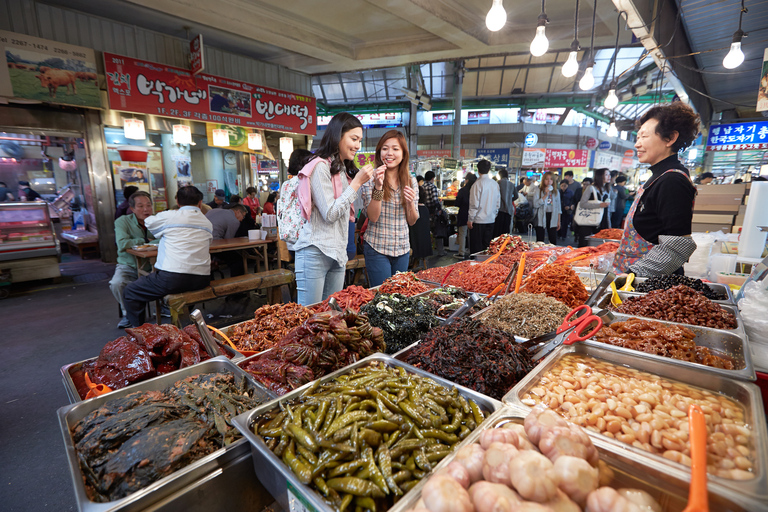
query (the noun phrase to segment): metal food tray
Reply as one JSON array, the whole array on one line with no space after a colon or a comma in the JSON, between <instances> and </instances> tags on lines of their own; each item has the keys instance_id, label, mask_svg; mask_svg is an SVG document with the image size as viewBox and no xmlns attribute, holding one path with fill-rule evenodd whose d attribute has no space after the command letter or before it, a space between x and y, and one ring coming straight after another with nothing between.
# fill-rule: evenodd
<instances>
[{"instance_id":1,"label":"metal food tray","mask_svg":"<svg viewBox=\"0 0 768 512\"><path fill-rule=\"evenodd\" d=\"M587 239L588 246L601 246L603 243L612 242L618 243L622 240L616 239L598 238L593 236L589 236L585 239Z\"/></svg>"},{"instance_id":2,"label":"metal food tray","mask_svg":"<svg viewBox=\"0 0 768 512\"><path fill-rule=\"evenodd\" d=\"M79 370L83 364L94 361L99 358L97 356L81 361L65 365L60 368L62 376L62 381L71 405L83 401L78 392L72 376L72 372ZM225 351L232 356L231 361L237 362L243 359L243 355L225 344L220 344L219 348ZM158 378L157 376L130 385L119 389L132 389L133 387ZM181 370L175 370L172 375Z\"/></svg>"},{"instance_id":3,"label":"metal food tray","mask_svg":"<svg viewBox=\"0 0 768 512\"><path fill-rule=\"evenodd\" d=\"M623 450L617 451L614 446L599 439L593 439L593 443L599 452L600 458L615 474L609 486L615 488L631 488L643 490L648 493L661 505L664 512L681 512L687 504L689 488L690 472L676 468L669 468L648 460L637 460ZM708 485L710 510L727 510L737 512L751 512L761 510L768 510L768 505L736 494L709 480ZM511 422L521 424L531 411L508 405L492 415L463 441L460 447L441 461L441 465L449 464L456 458L456 451L466 445L477 443L482 432ZM397 505L400 510L412 509L421 498L421 487L406 495ZM425 485L429 477L422 479Z\"/></svg>"},{"instance_id":4,"label":"metal food tray","mask_svg":"<svg viewBox=\"0 0 768 512\"><path fill-rule=\"evenodd\" d=\"M71 434L71 430L79 421L111 400L121 398L135 392L159 391L184 378L205 373L227 371L237 375L245 375L247 384L254 390L254 396L266 403L273 400L275 395L258 384L253 377L242 370L224 356L219 356L193 366L185 368L85 401L60 408L57 412L78 507L81 512L134 511L145 510L150 506L168 497L202 478L221 467L247 454L249 446L244 439L240 439L226 447L222 448L119 500L103 503L94 502L88 499L77 455Z\"/></svg>"},{"instance_id":5,"label":"metal food tray","mask_svg":"<svg viewBox=\"0 0 768 512\"><path fill-rule=\"evenodd\" d=\"M590 277L594 276L596 280L596 286L594 287L587 286L586 284L584 285L587 290L591 292L601 283L603 279L606 275L606 273L594 272L595 273L585 272L577 272L577 276L581 279L583 277L592 279Z\"/></svg>"},{"instance_id":6,"label":"metal food tray","mask_svg":"<svg viewBox=\"0 0 768 512\"><path fill-rule=\"evenodd\" d=\"M301 387L269 403L234 418L233 423L250 443L253 455L254 469L260 481L269 491L284 511L294 510L298 500L308 512L335 512L335 510L327 505L318 493L306 485L301 483L291 470L269 449L260 436L256 435L251 428L254 418L278 407L283 403L299 397L312 386L329 381L354 369L366 366L370 363L382 362L391 367L401 367L414 374L431 379L448 388L456 388L464 397L472 399L488 414L502 409L503 403L469 389L428 373L397 360L388 355L377 353ZM406 496L420 488L424 479L405 495ZM402 499L388 511L396 512Z\"/></svg>"},{"instance_id":7,"label":"metal food tray","mask_svg":"<svg viewBox=\"0 0 768 512\"><path fill-rule=\"evenodd\" d=\"M736 332L742 336L746 336L744 326L737 306L736 305L713 301L716 304L725 310L732 313L735 317L737 325L734 329L712 329L723 332ZM598 300L594 308L609 310L615 312L611 308L611 302L612 292L607 292L603 297ZM619 291L618 294L622 302L630 298L639 297L644 297L646 294L631 292L623 292ZM652 320L659 320L655 318L636 315L628 315L640 318L646 318ZM701 327L706 326L697 326L693 324L687 324L676 322L678 325Z\"/></svg>"},{"instance_id":8,"label":"metal food tray","mask_svg":"<svg viewBox=\"0 0 768 512\"><path fill-rule=\"evenodd\" d=\"M717 355L726 357L733 362L735 369L731 370L716 368L700 364L647 353L626 348L602 343L593 339L588 340L583 343L594 344L599 347L606 347L613 350L634 355L641 354L645 357L714 373L726 378L732 378L750 381L755 381L756 377L750 348L746 336L741 336L731 331L722 330L699 326L678 323L661 320L651 319L651 321L667 325L679 326L687 328L694 332L696 336L693 341L698 346L707 347ZM625 321L637 317L630 315L618 313L612 313L614 317L613 322Z\"/></svg>"},{"instance_id":9,"label":"metal food tray","mask_svg":"<svg viewBox=\"0 0 768 512\"><path fill-rule=\"evenodd\" d=\"M713 302L724 304L736 305L736 302L731 289L728 285L705 282L703 283L716 292L725 294L727 298L726 300L713 300ZM626 281L626 276L616 277L615 282L617 289L625 285ZM634 277L633 286L647 281L650 278L644 277ZM634 291L629 293L645 294L648 292L640 292Z\"/></svg>"},{"instance_id":10,"label":"metal food tray","mask_svg":"<svg viewBox=\"0 0 768 512\"><path fill-rule=\"evenodd\" d=\"M504 403L530 410L531 408L522 402L521 397L540 382L541 378L565 356L571 354L586 356L621 366L645 372L677 382L701 388L716 394L727 396L742 406L745 412L745 423L753 428L753 445L755 452L755 478L748 480L731 480L708 474L709 487L730 496L735 495L747 496L764 504L768 503L768 432L766 428L766 419L759 388L751 383L731 379L709 372L701 371L700 366L674 364L667 360L660 360L639 352L621 352L596 344L577 343L569 346L561 346L546 358L503 398ZM666 471L691 472L686 466L607 437L593 431L584 429L594 439L612 446L612 451L622 453L639 463L660 465Z\"/></svg>"}]
</instances>

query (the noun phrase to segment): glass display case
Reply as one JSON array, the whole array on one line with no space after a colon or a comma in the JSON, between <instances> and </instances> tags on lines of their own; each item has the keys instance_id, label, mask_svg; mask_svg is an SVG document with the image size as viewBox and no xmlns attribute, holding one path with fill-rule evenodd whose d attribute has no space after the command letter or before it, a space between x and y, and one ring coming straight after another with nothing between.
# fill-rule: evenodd
<instances>
[{"instance_id":1,"label":"glass display case","mask_svg":"<svg viewBox=\"0 0 768 512\"><path fill-rule=\"evenodd\" d=\"M0 203L0 269L11 273L12 283L36 279L42 279L60 276L59 266L60 250L48 209L48 204L44 202L21 202L17 203Z\"/></svg>"}]
</instances>

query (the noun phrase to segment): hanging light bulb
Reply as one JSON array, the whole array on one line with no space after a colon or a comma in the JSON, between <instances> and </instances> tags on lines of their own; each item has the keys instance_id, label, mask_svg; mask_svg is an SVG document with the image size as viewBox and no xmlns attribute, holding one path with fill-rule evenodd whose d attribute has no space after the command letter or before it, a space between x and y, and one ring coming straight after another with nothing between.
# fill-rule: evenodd
<instances>
[{"instance_id":1,"label":"hanging light bulb","mask_svg":"<svg viewBox=\"0 0 768 512\"><path fill-rule=\"evenodd\" d=\"M499 31L505 25L507 17L506 11L504 9L502 0L493 0L493 4L486 17L486 25L489 30L493 32Z\"/></svg>"},{"instance_id":2,"label":"hanging light bulb","mask_svg":"<svg viewBox=\"0 0 768 512\"><path fill-rule=\"evenodd\" d=\"M617 85L614 79L610 84L610 88L609 92L604 101L603 106L607 109L614 110L619 103L619 99L616 93L616 89Z\"/></svg>"},{"instance_id":3,"label":"hanging light bulb","mask_svg":"<svg viewBox=\"0 0 768 512\"><path fill-rule=\"evenodd\" d=\"M618 130L614 119L612 117L611 119L611 123L607 131L607 135L610 137L617 137L618 135Z\"/></svg>"},{"instance_id":4,"label":"hanging light bulb","mask_svg":"<svg viewBox=\"0 0 768 512\"><path fill-rule=\"evenodd\" d=\"M538 18L536 34L530 46L530 51L533 56L538 57L543 55L548 51L549 43L545 33L545 27L549 20L545 12L545 0L542 0L542 10Z\"/></svg>"},{"instance_id":5,"label":"hanging light bulb","mask_svg":"<svg viewBox=\"0 0 768 512\"><path fill-rule=\"evenodd\" d=\"M589 66L585 71L584 75L579 82L580 89L585 91L589 90L593 88L595 82L593 72L593 67Z\"/></svg>"},{"instance_id":6,"label":"hanging light bulb","mask_svg":"<svg viewBox=\"0 0 768 512\"><path fill-rule=\"evenodd\" d=\"M743 36L738 31L734 35L730 50L723 60L723 66L727 69L734 69L743 63L745 57L741 48L741 39Z\"/></svg>"},{"instance_id":7,"label":"hanging light bulb","mask_svg":"<svg viewBox=\"0 0 768 512\"><path fill-rule=\"evenodd\" d=\"M575 76L578 71L579 66L577 58L577 51L571 51L567 60L563 65L562 70L562 75L569 78Z\"/></svg>"}]
</instances>

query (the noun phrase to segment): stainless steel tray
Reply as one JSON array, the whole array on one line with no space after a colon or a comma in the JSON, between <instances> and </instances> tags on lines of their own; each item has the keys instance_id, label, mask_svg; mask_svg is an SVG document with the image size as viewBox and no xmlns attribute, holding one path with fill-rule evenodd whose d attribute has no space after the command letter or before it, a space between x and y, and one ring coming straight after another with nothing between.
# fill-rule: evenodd
<instances>
[{"instance_id":1,"label":"stainless steel tray","mask_svg":"<svg viewBox=\"0 0 768 512\"><path fill-rule=\"evenodd\" d=\"M742 406L745 412L745 422L752 427L755 453L755 478L741 481L726 479L708 474L709 485L724 489L728 492L758 500L762 503L768 503L768 432L766 428L766 419L759 388L751 383L730 379L692 367L687 367L649 357L642 353L634 352L630 354L591 344L578 343L568 346L561 346L546 358L502 399L506 403L529 410L531 409L520 400L522 396L538 384L541 378L563 357L569 354L583 355L614 364L650 373L671 380L698 387L731 398ZM685 466L656 455L599 434L590 430L585 430L592 438L611 445L614 452L625 453L634 460L658 464L670 470L690 472Z\"/></svg>"},{"instance_id":2,"label":"stainless steel tray","mask_svg":"<svg viewBox=\"0 0 768 512\"><path fill-rule=\"evenodd\" d=\"M650 461L636 459L624 451L617 451L613 446L598 439L592 440L601 458L613 471L615 475L609 487L640 489L647 492L661 505L664 512L681 512L687 504L690 472L662 466ZM710 480L708 484L710 510L725 510L737 512L751 512L761 510L768 510L768 504L759 502L737 494ZM482 431L511 422L521 424L530 411L512 406L506 406L490 417L464 440L460 446L477 443ZM421 498L421 487L404 497L397 505L399 510L407 510L414 507ZM441 461L441 465L450 464L456 456L454 452ZM425 477L422 487L430 477Z\"/></svg>"},{"instance_id":3,"label":"stainless steel tray","mask_svg":"<svg viewBox=\"0 0 768 512\"><path fill-rule=\"evenodd\" d=\"M737 326L735 329L714 329L723 332L738 332L740 335L745 336L745 329L737 306L721 302L712 301L723 309L734 314L736 320ZM599 298L594 308L605 309L611 310L611 306L610 301L612 296L611 291ZM647 295L633 292L620 292L617 293L623 302L628 298L641 297ZM641 318L648 318L652 320L658 320L651 317L642 317L638 315L629 315ZM684 324L680 323L680 325L690 326L692 324Z\"/></svg>"},{"instance_id":4,"label":"stainless steel tray","mask_svg":"<svg viewBox=\"0 0 768 512\"><path fill-rule=\"evenodd\" d=\"M242 438L227 447L218 450L159 480L144 488L116 501L101 503L90 501L87 496L75 447L70 433L73 426L86 416L113 399L121 398L134 392L163 390L177 381L190 376L211 372L228 371L234 374L245 374L250 387L254 390L254 395L265 402L272 401L275 395L258 384L251 376L244 372L224 356L220 356L195 365L167 374L85 401L60 408L57 412L78 507L81 512L100 512L124 510L143 510L209 474L220 467L248 453L248 443Z\"/></svg>"},{"instance_id":5,"label":"stainless steel tray","mask_svg":"<svg viewBox=\"0 0 768 512\"><path fill-rule=\"evenodd\" d=\"M613 239L599 238L593 236L589 236L587 237L586 237L588 245L589 246L599 246L607 242L615 242L619 244L620 240Z\"/></svg>"},{"instance_id":6,"label":"stainless steel tray","mask_svg":"<svg viewBox=\"0 0 768 512\"><path fill-rule=\"evenodd\" d=\"M730 304L735 305L736 303L731 288L726 285L718 283L711 283L705 282L704 284L716 292L725 294L727 298L726 300L715 300L715 302L722 304ZM620 288L626 284L626 279L625 275L620 277L617 277L615 281L617 289ZM649 279L645 277L636 277L634 280L633 285L645 282ZM636 291L634 293L642 293Z\"/></svg>"},{"instance_id":7,"label":"stainless steel tray","mask_svg":"<svg viewBox=\"0 0 768 512\"><path fill-rule=\"evenodd\" d=\"M62 381L71 405L72 404L83 401L78 392L72 376L73 372L79 371L83 364L95 361L99 356L81 361L65 365L60 368L62 376ZM242 360L244 356L240 353L232 349L224 344L219 347L232 356L231 361L236 362ZM159 377L153 377L153 378L138 382L121 389L131 389L135 386L152 380ZM171 373L174 374L180 370L175 371Z\"/></svg>"},{"instance_id":8,"label":"stainless steel tray","mask_svg":"<svg viewBox=\"0 0 768 512\"><path fill-rule=\"evenodd\" d=\"M721 369L699 364L646 353L634 350L602 343L593 339L586 341L587 344L594 344L599 347L607 347L616 351L634 355L641 354L646 357L687 367L718 374L726 378L733 378L750 381L755 381L756 377L750 348L746 338L731 331L722 330L652 319L652 321L667 325L683 326L694 332L696 336L693 341L696 345L708 348L717 355L731 359L735 366L734 370ZM623 321L636 317L619 313L612 313L614 317L614 322Z\"/></svg>"},{"instance_id":9,"label":"stainless steel tray","mask_svg":"<svg viewBox=\"0 0 768 512\"><path fill-rule=\"evenodd\" d=\"M233 423L250 443L253 455L254 468L259 479L285 511L294 510L297 502L304 506L307 510L315 512L334 512L313 489L301 483L287 466L270 451L262 439L250 429L254 418L280 406L281 403L297 398L318 381L314 381L303 386L274 401L234 418ZM384 354L374 354L342 369L327 375L319 380L320 383L324 383L350 371L373 362L382 362L393 367L401 367L412 373L432 379L445 387L458 389L462 395L473 400L487 413L495 412L503 407L502 403L446 380L427 373ZM410 493L419 488L418 484ZM394 507L388 510L394 511Z\"/></svg>"}]
</instances>

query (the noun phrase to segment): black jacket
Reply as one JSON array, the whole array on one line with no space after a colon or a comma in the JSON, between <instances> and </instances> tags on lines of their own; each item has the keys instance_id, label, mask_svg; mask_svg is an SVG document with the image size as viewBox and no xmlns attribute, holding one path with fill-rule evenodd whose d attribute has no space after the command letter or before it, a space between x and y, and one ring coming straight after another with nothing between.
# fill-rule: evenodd
<instances>
[{"instance_id":1,"label":"black jacket","mask_svg":"<svg viewBox=\"0 0 768 512\"><path fill-rule=\"evenodd\" d=\"M455 204L458 208L457 221L457 227L467 226L470 195L470 186L466 186L461 187L456 196Z\"/></svg>"}]
</instances>

